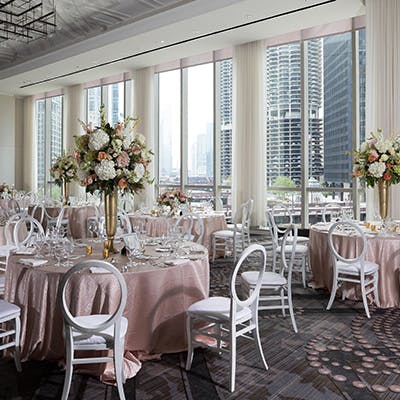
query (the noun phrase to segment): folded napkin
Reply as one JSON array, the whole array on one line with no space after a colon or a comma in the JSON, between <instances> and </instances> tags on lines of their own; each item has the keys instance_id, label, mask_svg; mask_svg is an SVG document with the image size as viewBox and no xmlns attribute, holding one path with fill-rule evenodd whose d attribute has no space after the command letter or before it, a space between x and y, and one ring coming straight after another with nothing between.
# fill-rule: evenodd
<instances>
[{"instance_id":1,"label":"folded napkin","mask_svg":"<svg viewBox=\"0 0 400 400\"><path fill-rule=\"evenodd\" d=\"M91 267L89 268L91 273L110 273L109 271L101 267Z\"/></svg>"},{"instance_id":2,"label":"folded napkin","mask_svg":"<svg viewBox=\"0 0 400 400\"><path fill-rule=\"evenodd\" d=\"M161 248L156 248L155 251L160 252L170 252L171 250L170 248L160 247Z\"/></svg>"},{"instance_id":3,"label":"folded napkin","mask_svg":"<svg viewBox=\"0 0 400 400\"><path fill-rule=\"evenodd\" d=\"M179 265L185 263L186 263L190 260L185 258L181 258L179 259L175 259L164 261L164 264L169 265Z\"/></svg>"},{"instance_id":4,"label":"folded napkin","mask_svg":"<svg viewBox=\"0 0 400 400\"><path fill-rule=\"evenodd\" d=\"M31 266L39 266L47 263L48 261L49 260L41 259L20 259L17 261L21 264Z\"/></svg>"}]
</instances>

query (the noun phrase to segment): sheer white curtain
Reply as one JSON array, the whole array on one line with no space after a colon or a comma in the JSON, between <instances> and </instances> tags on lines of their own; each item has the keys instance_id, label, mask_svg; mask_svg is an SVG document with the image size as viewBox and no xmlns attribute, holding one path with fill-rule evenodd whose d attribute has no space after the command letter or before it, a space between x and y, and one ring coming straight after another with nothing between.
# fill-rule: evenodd
<instances>
[{"instance_id":1,"label":"sheer white curtain","mask_svg":"<svg viewBox=\"0 0 400 400\"><path fill-rule=\"evenodd\" d=\"M65 88L64 93L64 100L65 108L64 117L65 115L64 124L64 148L67 152L72 151L75 147L75 143L74 136L78 136L84 133L80 124L79 121L84 119L83 100L83 89L81 85L76 85ZM85 197L85 188L81 186L78 183L72 182L70 192L72 196Z\"/></svg>"},{"instance_id":2,"label":"sheer white curtain","mask_svg":"<svg viewBox=\"0 0 400 400\"><path fill-rule=\"evenodd\" d=\"M154 66L142 69L133 72L134 88L134 98L133 107L134 111L133 116L139 118L139 122L136 128L136 133L140 133L144 135L146 139L146 143L149 149L154 149L155 138L154 123L155 108L154 107L155 102L154 97ZM139 208L142 203L147 207L152 207L155 197L154 184L145 186L147 187L139 194L135 195L135 208ZM153 161L148 167L152 177L154 177L154 158Z\"/></svg>"},{"instance_id":3,"label":"sheer white curtain","mask_svg":"<svg viewBox=\"0 0 400 400\"><path fill-rule=\"evenodd\" d=\"M244 202L250 198L254 199L254 209L252 217L252 225L258 225L263 224L265 219L264 215L266 204L266 174L265 151L265 84L265 49L262 41L243 44L234 48L233 63L233 119L232 178L232 205L234 211Z\"/></svg>"},{"instance_id":4,"label":"sheer white curtain","mask_svg":"<svg viewBox=\"0 0 400 400\"><path fill-rule=\"evenodd\" d=\"M37 140L36 131L34 125L34 102L33 97L30 96L25 98L23 106L24 110L23 144L23 189L27 191L37 190L37 151L36 144Z\"/></svg>"},{"instance_id":5,"label":"sheer white curtain","mask_svg":"<svg viewBox=\"0 0 400 400\"><path fill-rule=\"evenodd\" d=\"M367 138L370 131L375 131L380 127L386 137L392 134L400 134L400 6L400 0L367 0L366 5L366 131ZM400 209L398 205L400 198L400 185L391 185L391 193L389 215L393 218L400 219ZM377 206L377 194L371 191L367 194L368 218L372 218L374 211Z\"/></svg>"}]
</instances>

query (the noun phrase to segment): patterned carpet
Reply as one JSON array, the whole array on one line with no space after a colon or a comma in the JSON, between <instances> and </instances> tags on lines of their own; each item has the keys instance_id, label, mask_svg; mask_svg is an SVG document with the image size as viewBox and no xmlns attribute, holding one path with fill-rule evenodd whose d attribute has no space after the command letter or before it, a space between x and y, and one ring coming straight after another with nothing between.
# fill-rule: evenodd
<instances>
[{"instance_id":1,"label":"patterned carpet","mask_svg":"<svg viewBox=\"0 0 400 400\"><path fill-rule=\"evenodd\" d=\"M372 317L369 321L364 315L362 304L347 300L343 302L336 300L331 311L325 310L328 299L328 292L302 288L296 283L294 289L295 312L299 333L295 334L291 328L290 318L264 311L260 312L260 333L265 356L270 367L268 371L263 370L255 352L254 343L240 339L238 343L236 390L232 395L229 391L228 362L226 355L221 357L208 350L196 349L192 371L187 373L184 369L186 353L162 355L161 360L146 361L136 378L129 380L125 385L126 399L185 400L250 399L312 400L347 399L361 400L374 399L400 399L400 309L372 310ZM14 400L37 399L60 399L64 374L57 365L46 362L24 362L22 374L16 373L12 361L0 359L0 399ZM69 399L118 399L115 388L102 384L96 378L74 374L72 391ZM232 263L223 259L211 266L211 295L227 295Z\"/></svg>"}]
</instances>

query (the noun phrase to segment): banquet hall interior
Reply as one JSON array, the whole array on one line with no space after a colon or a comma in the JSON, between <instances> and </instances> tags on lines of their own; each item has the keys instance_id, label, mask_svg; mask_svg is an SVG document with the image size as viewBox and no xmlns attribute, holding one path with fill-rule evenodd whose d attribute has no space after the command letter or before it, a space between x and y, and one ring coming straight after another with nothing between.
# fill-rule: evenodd
<instances>
[{"instance_id":1,"label":"banquet hall interior","mask_svg":"<svg viewBox=\"0 0 400 400\"><path fill-rule=\"evenodd\" d=\"M187 400L250 399L335 400L400 399L400 189L400 0L0 0L0 351L0 400L57 399L124 399Z\"/></svg>"}]
</instances>

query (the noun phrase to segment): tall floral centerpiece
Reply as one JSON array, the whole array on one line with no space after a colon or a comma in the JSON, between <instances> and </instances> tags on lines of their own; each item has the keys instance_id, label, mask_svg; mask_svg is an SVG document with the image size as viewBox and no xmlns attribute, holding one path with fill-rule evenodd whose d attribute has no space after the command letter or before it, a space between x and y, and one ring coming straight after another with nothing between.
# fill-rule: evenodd
<instances>
[{"instance_id":1,"label":"tall floral centerpiece","mask_svg":"<svg viewBox=\"0 0 400 400\"><path fill-rule=\"evenodd\" d=\"M86 191L92 194L96 191L104 192L105 223L110 252L115 252L113 242L117 225L117 212L118 190L122 192L127 191L136 193L144 189L145 185L152 182L148 168L152 158L153 152L147 149L144 136L133 132L138 120L129 116L121 123L117 123L113 128L105 119L104 105L100 110L100 127L93 128L91 124L86 124L81 121L85 134L75 137L76 150L74 156L78 163L78 178L81 184L86 187Z\"/></svg>"},{"instance_id":2,"label":"tall floral centerpiece","mask_svg":"<svg viewBox=\"0 0 400 400\"><path fill-rule=\"evenodd\" d=\"M378 129L376 133L371 132L371 136L366 141L361 144L359 151L354 151L354 165L353 176L365 179L366 185L370 187L378 186L379 194L379 209L380 215L384 223L387 217L388 212L389 192L390 185L400 183L400 136L393 135L386 139L382 135L382 130Z\"/></svg>"},{"instance_id":3,"label":"tall floral centerpiece","mask_svg":"<svg viewBox=\"0 0 400 400\"><path fill-rule=\"evenodd\" d=\"M69 183L77 179L77 163L74 157L70 154L63 153L61 156L56 159L50 169L50 175L54 180L55 184L61 187L63 192L63 204L68 206L69 202Z\"/></svg>"}]
</instances>

